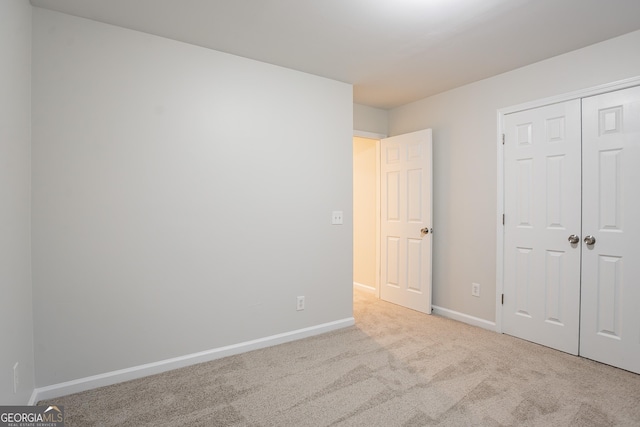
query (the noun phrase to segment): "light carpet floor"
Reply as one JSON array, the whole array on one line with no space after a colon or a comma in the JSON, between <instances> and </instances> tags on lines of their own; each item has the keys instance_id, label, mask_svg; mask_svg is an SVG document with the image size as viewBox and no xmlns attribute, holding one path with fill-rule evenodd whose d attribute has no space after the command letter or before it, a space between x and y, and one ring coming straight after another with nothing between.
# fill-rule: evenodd
<instances>
[{"instance_id":1,"label":"light carpet floor","mask_svg":"<svg viewBox=\"0 0 640 427\"><path fill-rule=\"evenodd\" d=\"M502 335L436 316L428 316L381 301L364 292L356 291L354 307L356 326L302 340L47 401L40 403L65 405L66 427L116 426L502 426L640 426L640 375L553 350L508 336Z\"/></svg>"}]
</instances>

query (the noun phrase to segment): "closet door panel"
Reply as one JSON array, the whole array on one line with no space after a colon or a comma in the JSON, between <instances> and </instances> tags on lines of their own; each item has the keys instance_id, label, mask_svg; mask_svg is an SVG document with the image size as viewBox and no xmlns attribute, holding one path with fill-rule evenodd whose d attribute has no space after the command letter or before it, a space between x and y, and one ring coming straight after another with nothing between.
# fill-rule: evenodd
<instances>
[{"instance_id":1,"label":"closet door panel","mask_svg":"<svg viewBox=\"0 0 640 427\"><path fill-rule=\"evenodd\" d=\"M568 242L569 235L580 234L581 183L580 178L580 100L567 102L505 115L505 222L503 331L508 334L574 354L578 354L580 282L580 245Z\"/></svg>"},{"instance_id":2,"label":"closet door panel","mask_svg":"<svg viewBox=\"0 0 640 427\"><path fill-rule=\"evenodd\" d=\"M581 321L580 354L585 357L635 372L640 373L640 96L640 88L636 87L583 99L583 237L591 236L594 240L592 245L583 240Z\"/></svg>"}]
</instances>

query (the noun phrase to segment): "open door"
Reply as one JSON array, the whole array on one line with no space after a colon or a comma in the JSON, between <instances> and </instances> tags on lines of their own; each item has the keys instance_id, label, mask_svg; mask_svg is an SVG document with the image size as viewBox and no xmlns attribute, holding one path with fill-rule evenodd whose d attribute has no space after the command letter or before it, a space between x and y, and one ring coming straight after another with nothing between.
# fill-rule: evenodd
<instances>
[{"instance_id":1,"label":"open door","mask_svg":"<svg viewBox=\"0 0 640 427\"><path fill-rule=\"evenodd\" d=\"M432 253L432 130L428 129L381 140L381 161L380 165L381 193L380 275L380 297L384 300L425 313L431 314Z\"/></svg>"}]
</instances>

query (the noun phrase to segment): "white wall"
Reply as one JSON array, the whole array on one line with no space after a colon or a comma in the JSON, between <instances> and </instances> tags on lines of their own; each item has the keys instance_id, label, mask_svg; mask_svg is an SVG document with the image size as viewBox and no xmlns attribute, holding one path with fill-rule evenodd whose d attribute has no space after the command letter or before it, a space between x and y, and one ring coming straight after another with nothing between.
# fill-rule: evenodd
<instances>
[{"instance_id":1,"label":"white wall","mask_svg":"<svg viewBox=\"0 0 640 427\"><path fill-rule=\"evenodd\" d=\"M434 222L433 303L438 306L487 320L493 321L495 317L496 251L497 125L497 109L640 75L640 30L620 37L434 96L389 111L389 129L391 136L426 128L432 128L434 144ZM471 282L481 283L481 298L471 297Z\"/></svg>"},{"instance_id":2,"label":"white wall","mask_svg":"<svg viewBox=\"0 0 640 427\"><path fill-rule=\"evenodd\" d=\"M346 84L141 33L34 8L33 73L33 266L37 386L45 386L352 317L352 87ZM344 210L345 226L331 226L331 211ZM297 295L306 295L306 311L295 311Z\"/></svg>"},{"instance_id":3,"label":"white wall","mask_svg":"<svg viewBox=\"0 0 640 427\"><path fill-rule=\"evenodd\" d=\"M359 104L353 103L353 129L357 131L362 131L385 136L388 135L388 111Z\"/></svg>"},{"instance_id":4,"label":"white wall","mask_svg":"<svg viewBox=\"0 0 640 427\"><path fill-rule=\"evenodd\" d=\"M31 149L31 6L25 0L2 0L0 4L0 305L0 405L27 404L34 388L33 343L30 225ZM13 389L13 366L18 361L19 386L16 395Z\"/></svg>"}]
</instances>

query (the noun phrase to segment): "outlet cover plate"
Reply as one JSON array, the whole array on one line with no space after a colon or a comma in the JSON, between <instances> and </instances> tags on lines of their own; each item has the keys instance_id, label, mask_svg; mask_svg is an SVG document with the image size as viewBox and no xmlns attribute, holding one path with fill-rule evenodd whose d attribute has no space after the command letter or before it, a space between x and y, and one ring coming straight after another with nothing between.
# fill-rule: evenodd
<instances>
[{"instance_id":1,"label":"outlet cover plate","mask_svg":"<svg viewBox=\"0 0 640 427\"><path fill-rule=\"evenodd\" d=\"M343 223L343 211L333 211L332 214L332 225L342 225Z\"/></svg>"},{"instance_id":2,"label":"outlet cover plate","mask_svg":"<svg viewBox=\"0 0 640 427\"><path fill-rule=\"evenodd\" d=\"M472 296L479 297L480 297L480 284L476 283L472 283Z\"/></svg>"}]
</instances>

